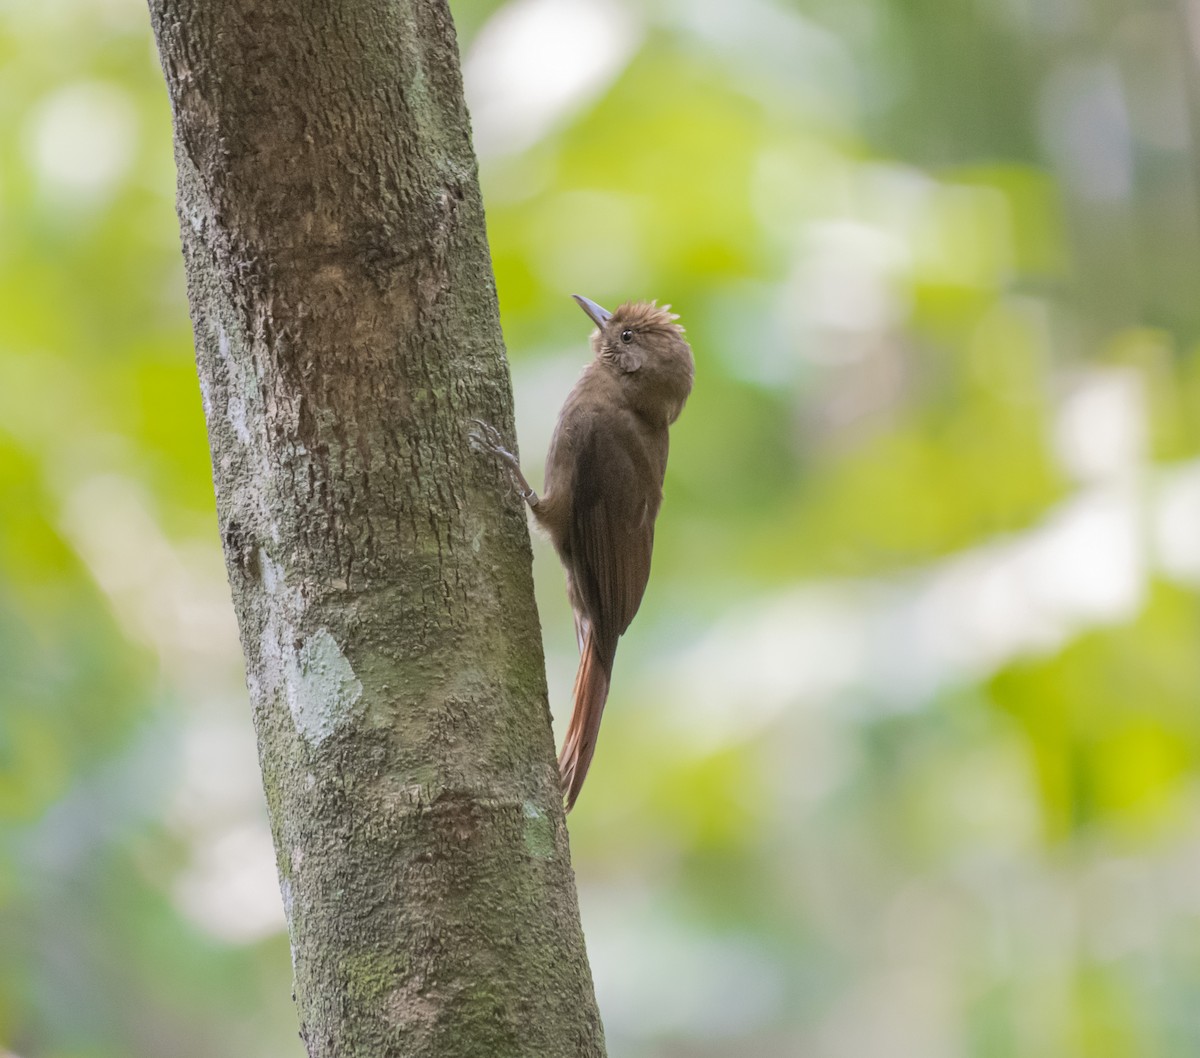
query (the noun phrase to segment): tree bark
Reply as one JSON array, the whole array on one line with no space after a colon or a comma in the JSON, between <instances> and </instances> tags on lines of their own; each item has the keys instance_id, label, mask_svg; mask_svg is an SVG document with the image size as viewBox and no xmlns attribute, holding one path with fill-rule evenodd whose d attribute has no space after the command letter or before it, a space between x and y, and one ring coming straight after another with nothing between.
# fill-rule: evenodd
<instances>
[{"instance_id":1,"label":"tree bark","mask_svg":"<svg viewBox=\"0 0 1200 1058\"><path fill-rule=\"evenodd\" d=\"M150 12L173 110L182 241L223 544L239 624L292 951L302 1036L311 1056L600 1056L604 1047L579 921L551 733L525 514L497 465L468 447L469 419L477 415L513 436L511 396L451 14L442 0L149 0Z\"/></svg>"}]
</instances>

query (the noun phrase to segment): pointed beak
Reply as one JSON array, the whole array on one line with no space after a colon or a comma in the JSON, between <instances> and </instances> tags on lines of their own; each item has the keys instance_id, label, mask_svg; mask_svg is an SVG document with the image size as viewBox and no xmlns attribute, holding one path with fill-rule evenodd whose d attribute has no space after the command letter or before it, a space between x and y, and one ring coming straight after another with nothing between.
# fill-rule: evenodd
<instances>
[{"instance_id":1,"label":"pointed beak","mask_svg":"<svg viewBox=\"0 0 1200 1058\"><path fill-rule=\"evenodd\" d=\"M588 298L574 293L573 298L598 328L602 329L612 314L607 310Z\"/></svg>"}]
</instances>

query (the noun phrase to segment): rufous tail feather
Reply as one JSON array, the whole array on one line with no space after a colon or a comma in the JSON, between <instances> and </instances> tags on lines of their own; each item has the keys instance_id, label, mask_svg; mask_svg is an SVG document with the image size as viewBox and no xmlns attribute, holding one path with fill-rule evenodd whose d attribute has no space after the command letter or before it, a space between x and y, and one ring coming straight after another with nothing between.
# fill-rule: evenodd
<instances>
[{"instance_id":1,"label":"rufous tail feather","mask_svg":"<svg viewBox=\"0 0 1200 1058\"><path fill-rule=\"evenodd\" d=\"M567 811L572 809L581 789L594 753L599 729L608 692L615 646L607 650L597 640L594 627L589 626L584 640L580 664L575 681L573 696L573 708L558 763Z\"/></svg>"}]
</instances>

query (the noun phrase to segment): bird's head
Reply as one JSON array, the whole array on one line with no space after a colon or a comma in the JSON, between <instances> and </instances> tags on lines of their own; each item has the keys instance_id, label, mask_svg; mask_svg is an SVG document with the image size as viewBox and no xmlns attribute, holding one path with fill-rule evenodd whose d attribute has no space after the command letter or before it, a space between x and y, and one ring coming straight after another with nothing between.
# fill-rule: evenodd
<instances>
[{"instance_id":1,"label":"bird's head","mask_svg":"<svg viewBox=\"0 0 1200 1058\"><path fill-rule=\"evenodd\" d=\"M586 297L572 296L597 327L591 341L596 358L616 373L638 410L653 420L662 419L667 425L677 418L692 388L694 373L694 359L677 317L667 305L660 307L654 302L625 302L611 313Z\"/></svg>"}]
</instances>

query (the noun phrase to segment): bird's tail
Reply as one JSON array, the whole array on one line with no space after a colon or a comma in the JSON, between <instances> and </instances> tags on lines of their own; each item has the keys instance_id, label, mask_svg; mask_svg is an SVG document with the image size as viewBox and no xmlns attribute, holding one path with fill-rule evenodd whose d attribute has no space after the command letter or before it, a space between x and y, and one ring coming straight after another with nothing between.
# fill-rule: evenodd
<instances>
[{"instance_id":1,"label":"bird's tail","mask_svg":"<svg viewBox=\"0 0 1200 1058\"><path fill-rule=\"evenodd\" d=\"M615 648L615 642L610 648L598 640L594 628L589 624L584 638L580 664L574 685L573 708L558 763L567 811L571 810L579 794L593 756L603 712L608 693Z\"/></svg>"}]
</instances>

